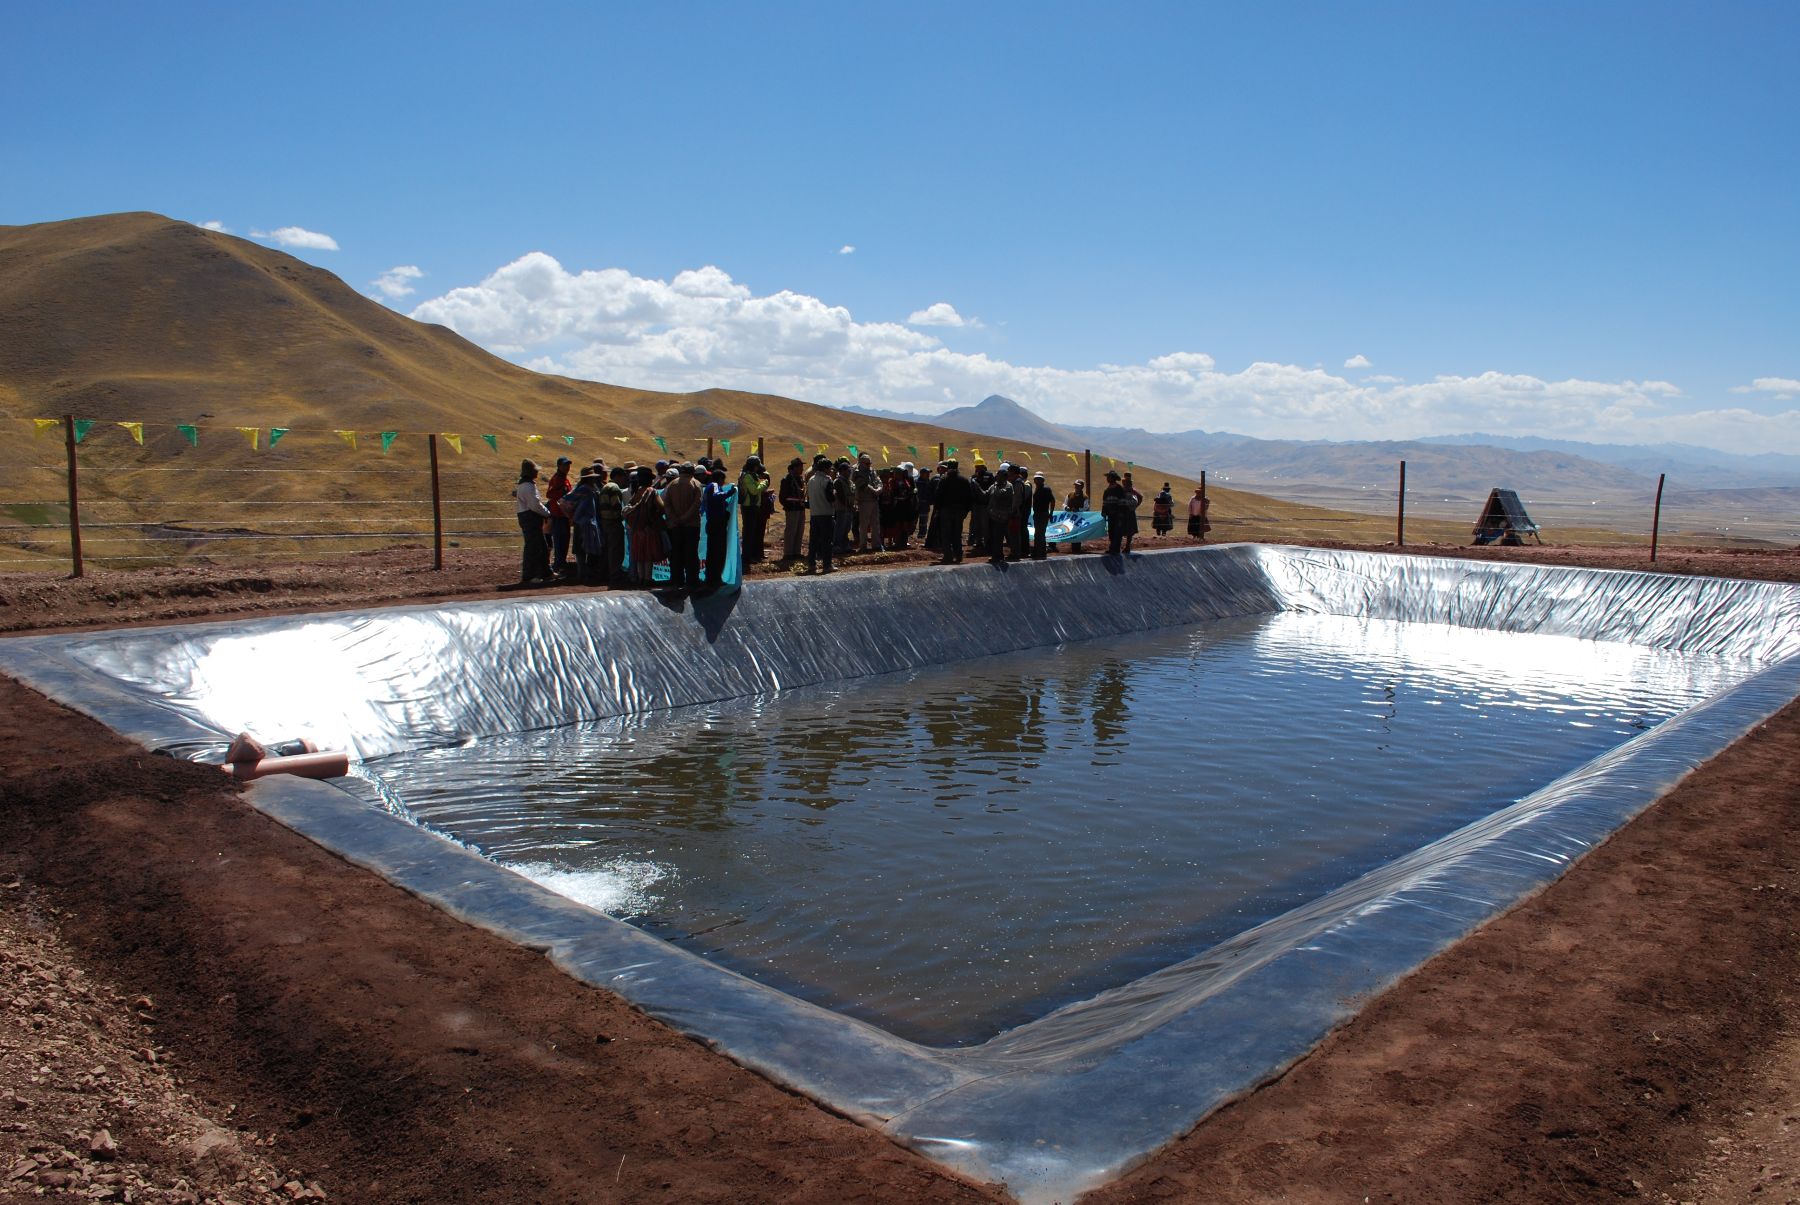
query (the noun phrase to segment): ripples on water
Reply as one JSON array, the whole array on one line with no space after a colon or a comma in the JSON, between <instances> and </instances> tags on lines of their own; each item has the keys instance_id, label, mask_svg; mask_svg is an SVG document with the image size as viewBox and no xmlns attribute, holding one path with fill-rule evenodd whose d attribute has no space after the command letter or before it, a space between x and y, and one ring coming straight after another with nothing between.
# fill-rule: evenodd
<instances>
[{"instance_id":1,"label":"ripples on water","mask_svg":"<svg viewBox=\"0 0 1800 1205\"><path fill-rule=\"evenodd\" d=\"M1285 613L1025 653L383 759L366 768L418 820L559 891L778 987L930 1044L965 1045L1186 957L1507 804L1752 672L1747 664L1561 638Z\"/></svg>"}]
</instances>

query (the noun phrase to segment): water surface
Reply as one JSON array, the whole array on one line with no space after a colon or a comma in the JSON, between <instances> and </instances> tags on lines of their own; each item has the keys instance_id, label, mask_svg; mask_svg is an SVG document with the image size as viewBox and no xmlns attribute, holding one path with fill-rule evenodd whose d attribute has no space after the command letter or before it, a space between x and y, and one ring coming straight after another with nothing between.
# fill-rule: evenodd
<instances>
[{"instance_id":1,"label":"water surface","mask_svg":"<svg viewBox=\"0 0 1800 1205\"><path fill-rule=\"evenodd\" d=\"M1191 955L1508 804L1754 671L1748 663L1568 639L1284 612L1017 654L380 759L365 769L411 816L552 887L764 982L928 1044L966 1045Z\"/></svg>"}]
</instances>

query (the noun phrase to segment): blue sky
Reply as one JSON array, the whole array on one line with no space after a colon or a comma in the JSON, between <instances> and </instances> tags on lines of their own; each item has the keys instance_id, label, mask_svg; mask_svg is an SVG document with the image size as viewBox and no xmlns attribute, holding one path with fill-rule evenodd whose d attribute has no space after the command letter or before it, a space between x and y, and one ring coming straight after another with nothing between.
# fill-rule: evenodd
<instances>
[{"instance_id":1,"label":"blue sky","mask_svg":"<svg viewBox=\"0 0 1800 1205\"><path fill-rule=\"evenodd\" d=\"M521 363L642 386L767 388L822 402L939 410L1001 391L1057 419L1324 438L1399 437L1502 427L1621 442L1678 439L1744 451L1800 448L1800 5L1409 5L865 5L45 4L4 0L9 43L26 49L0 82L0 224L145 208L280 244L400 309L456 328Z\"/></svg>"}]
</instances>

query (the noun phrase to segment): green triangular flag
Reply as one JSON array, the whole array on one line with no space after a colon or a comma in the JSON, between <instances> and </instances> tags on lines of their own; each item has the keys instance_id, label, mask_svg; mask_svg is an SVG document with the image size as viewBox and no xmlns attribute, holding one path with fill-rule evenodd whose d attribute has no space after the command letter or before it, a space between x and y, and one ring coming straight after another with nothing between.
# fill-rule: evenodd
<instances>
[{"instance_id":1,"label":"green triangular flag","mask_svg":"<svg viewBox=\"0 0 1800 1205\"><path fill-rule=\"evenodd\" d=\"M385 456L400 432L395 431L385 431L380 433L382 452Z\"/></svg>"},{"instance_id":2,"label":"green triangular flag","mask_svg":"<svg viewBox=\"0 0 1800 1205\"><path fill-rule=\"evenodd\" d=\"M95 424L97 420L77 419L72 422L75 442L80 443Z\"/></svg>"},{"instance_id":3,"label":"green triangular flag","mask_svg":"<svg viewBox=\"0 0 1800 1205\"><path fill-rule=\"evenodd\" d=\"M958 449L954 446L949 446L947 449L947 457L955 457L958 453Z\"/></svg>"},{"instance_id":4,"label":"green triangular flag","mask_svg":"<svg viewBox=\"0 0 1800 1205\"><path fill-rule=\"evenodd\" d=\"M665 437L658 435L653 437L653 440L659 448L666 454L668 450L668 445Z\"/></svg>"},{"instance_id":5,"label":"green triangular flag","mask_svg":"<svg viewBox=\"0 0 1800 1205\"><path fill-rule=\"evenodd\" d=\"M997 460L1004 461L1006 456L1005 449L996 449L996 456Z\"/></svg>"},{"instance_id":6,"label":"green triangular flag","mask_svg":"<svg viewBox=\"0 0 1800 1205\"><path fill-rule=\"evenodd\" d=\"M178 424L177 429L192 447L197 447L198 439L198 430L196 426L191 424Z\"/></svg>"},{"instance_id":7,"label":"green triangular flag","mask_svg":"<svg viewBox=\"0 0 1800 1205\"><path fill-rule=\"evenodd\" d=\"M918 447L914 445L907 445L909 451L915 458L920 456Z\"/></svg>"},{"instance_id":8,"label":"green triangular flag","mask_svg":"<svg viewBox=\"0 0 1800 1205\"><path fill-rule=\"evenodd\" d=\"M498 451L497 440L497 435L493 434L482 434L481 439L487 443L491 450Z\"/></svg>"},{"instance_id":9,"label":"green triangular flag","mask_svg":"<svg viewBox=\"0 0 1800 1205\"><path fill-rule=\"evenodd\" d=\"M795 451L798 454L804 455L805 451L804 445L797 441L792 443Z\"/></svg>"},{"instance_id":10,"label":"green triangular flag","mask_svg":"<svg viewBox=\"0 0 1800 1205\"><path fill-rule=\"evenodd\" d=\"M732 441L729 439L721 439L719 442L723 452L728 455L731 450Z\"/></svg>"},{"instance_id":11,"label":"green triangular flag","mask_svg":"<svg viewBox=\"0 0 1800 1205\"><path fill-rule=\"evenodd\" d=\"M284 435L288 433L289 429L285 428L274 427L270 429L268 445L272 449Z\"/></svg>"},{"instance_id":12,"label":"green triangular flag","mask_svg":"<svg viewBox=\"0 0 1800 1205\"><path fill-rule=\"evenodd\" d=\"M567 446L573 446L575 439L574 435L565 434L560 436Z\"/></svg>"},{"instance_id":13,"label":"green triangular flag","mask_svg":"<svg viewBox=\"0 0 1800 1205\"><path fill-rule=\"evenodd\" d=\"M860 452L858 446L854 444L847 444L847 449L853 458L860 458Z\"/></svg>"}]
</instances>

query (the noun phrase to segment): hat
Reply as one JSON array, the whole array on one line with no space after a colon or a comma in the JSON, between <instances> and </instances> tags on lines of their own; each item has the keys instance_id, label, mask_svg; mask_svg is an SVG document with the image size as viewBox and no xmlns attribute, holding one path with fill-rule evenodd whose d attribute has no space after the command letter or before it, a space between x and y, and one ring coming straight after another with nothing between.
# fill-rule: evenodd
<instances>
[{"instance_id":1,"label":"hat","mask_svg":"<svg viewBox=\"0 0 1800 1205\"><path fill-rule=\"evenodd\" d=\"M801 458L797 456L790 460L788 466L789 468L800 467L804 467L804 462Z\"/></svg>"},{"instance_id":2,"label":"hat","mask_svg":"<svg viewBox=\"0 0 1800 1205\"><path fill-rule=\"evenodd\" d=\"M571 458L567 456L559 456L556 462L558 466L571 465L573 463Z\"/></svg>"},{"instance_id":3,"label":"hat","mask_svg":"<svg viewBox=\"0 0 1800 1205\"><path fill-rule=\"evenodd\" d=\"M1040 471L1034 474L1034 479L1041 481L1046 479L1046 475Z\"/></svg>"},{"instance_id":4,"label":"hat","mask_svg":"<svg viewBox=\"0 0 1800 1205\"><path fill-rule=\"evenodd\" d=\"M1110 470L1105 473L1105 478L1113 480L1120 480L1120 474L1115 470Z\"/></svg>"}]
</instances>

